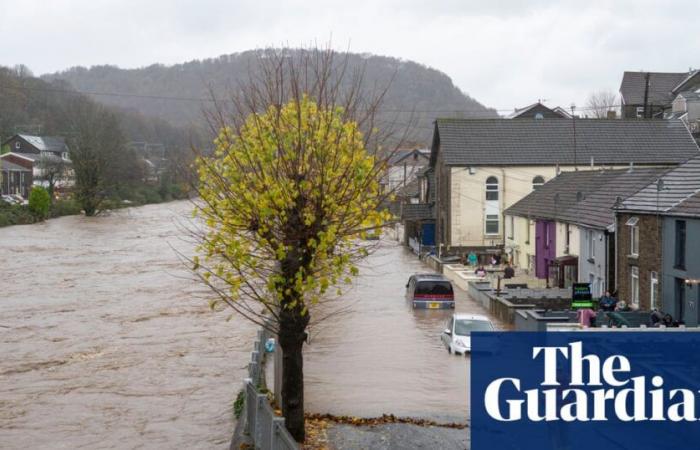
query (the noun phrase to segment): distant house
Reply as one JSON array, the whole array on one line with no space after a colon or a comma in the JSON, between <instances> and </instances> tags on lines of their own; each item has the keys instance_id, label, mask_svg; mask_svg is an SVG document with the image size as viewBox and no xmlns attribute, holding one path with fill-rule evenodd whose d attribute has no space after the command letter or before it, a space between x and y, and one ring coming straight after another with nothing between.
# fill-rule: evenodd
<instances>
[{"instance_id":1,"label":"distant house","mask_svg":"<svg viewBox=\"0 0 700 450\"><path fill-rule=\"evenodd\" d=\"M3 154L2 158L17 164L21 164L20 161L32 161L33 174L34 178L40 178L42 174L41 169L42 162L70 162L69 149L63 137L37 136L22 134L17 134L2 143L2 146L9 149L9 153Z\"/></svg>"},{"instance_id":2,"label":"distant house","mask_svg":"<svg viewBox=\"0 0 700 450\"><path fill-rule=\"evenodd\" d=\"M685 123L689 130L697 139L700 138L700 88L696 88L698 89L681 92L677 95L672 104L670 116L672 118L677 118L681 120Z\"/></svg>"},{"instance_id":3,"label":"distant house","mask_svg":"<svg viewBox=\"0 0 700 450\"><path fill-rule=\"evenodd\" d=\"M671 104L676 97L678 93L700 87L700 70L687 72L664 73L660 72L624 72L620 88L622 118L662 118L665 112L671 109Z\"/></svg>"},{"instance_id":4,"label":"distant house","mask_svg":"<svg viewBox=\"0 0 700 450\"><path fill-rule=\"evenodd\" d=\"M418 171L429 164L430 153L430 149L411 149L409 150L398 150L388 159L389 167L384 182L385 186L389 189L393 191L399 188L407 185L416 178Z\"/></svg>"},{"instance_id":5,"label":"distant house","mask_svg":"<svg viewBox=\"0 0 700 450\"><path fill-rule=\"evenodd\" d=\"M663 166L612 170L595 170L564 172L505 210L506 238L505 249L511 255L514 265L526 269L538 278L548 279L551 286L569 287L575 281L590 283L593 296L600 296L604 291L615 287L615 214L613 208L619 199L633 194L667 171Z\"/></svg>"},{"instance_id":6,"label":"distant house","mask_svg":"<svg viewBox=\"0 0 700 450\"><path fill-rule=\"evenodd\" d=\"M527 118L531 119L560 118L571 118L571 115L566 112L563 108L559 107L552 109L539 102L537 102L528 106L514 110L514 112L505 117L508 119L520 119Z\"/></svg>"},{"instance_id":7,"label":"distant house","mask_svg":"<svg viewBox=\"0 0 700 450\"><path fill-rule=\"evenodd\" d=\"M404 199L400 211L400 217L403 228L403 244L410 246L417 254L432 251L435 245L435 204L434 173L431 167L426 167L418 172L416 178L398 193Z\"/></svg>"},{"instance_id":8,"label":"distant house","mask_svg":"<svg viewBox=\"0 0 700 450\"><path fill-rule=\"evenodd\" d=\"M0 158L0 195L19 195L27 199L33 182L31 163L28 168L26 162L24 165L16 164L5 158Z\"/></svg>"},{"instance_id":9,"label":"distant house","mask_svg":"<svg viewBox=\"0 0 700 450\"><path fill-rule=\"evenodd\" d=\"M562 171L604 166L608 168L624 168L632 163L636 166L675 166L698 154L698 146L680 120L656 121L589 119L562 120L550 119L438 119L435 124L430 165L433 169L435 178L435 195L436 243L444 254L458 254L470 251L480 254L501 252L504 244L504 211Z\"/></svg>"},{"instance_id":10,"label":"distant house","mask_svg":"<svg viewBox=\"0 0 700 450\"><path fill-rule=\"evenodd\" d=\"M619 237L617 257L617 274L620 298L641 309L659 308L691 326L697 326L700 319L700 252L696 251L700 248L700 157L696 156L683 165L669 171L617 205L616 212L617 233Z\"/></svg>"}]
</instances>

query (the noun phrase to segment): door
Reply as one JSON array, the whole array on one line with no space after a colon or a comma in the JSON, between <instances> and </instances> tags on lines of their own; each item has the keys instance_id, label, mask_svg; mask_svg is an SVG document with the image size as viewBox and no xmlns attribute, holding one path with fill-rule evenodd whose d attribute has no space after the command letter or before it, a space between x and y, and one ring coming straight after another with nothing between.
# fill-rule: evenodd
<instances>
[{"instance_id":1,"label":"door","mask_svg":"<svg viewBox=\"0 0 700 450\"><path fill-rule=\"evenodd\" d=\"M536 223L535 267L536 277L542 279L547 278L548 274L548 268L550 261L554 260L556 253L555 243L556 241L556 230L555 223L550 221L538 221Z\"/></svg>"}]
</instances>

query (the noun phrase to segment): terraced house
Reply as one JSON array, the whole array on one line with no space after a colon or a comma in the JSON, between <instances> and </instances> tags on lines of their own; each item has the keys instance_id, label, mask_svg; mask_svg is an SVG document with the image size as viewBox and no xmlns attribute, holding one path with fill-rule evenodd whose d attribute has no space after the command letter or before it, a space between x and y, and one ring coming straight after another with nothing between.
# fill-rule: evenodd
<instances>
[{"instance_id":1,"label":"terraced house","mask_svg":"<svg viewBox=\"0 0 700 450\"><path fill-rule=\"evenodd\" d=\"M617 245L617 272L620 298L641 309L659 308L691 326L697 326L700 322L700 226L700 155L666 173L617 205L617 217L616 224L619 241Z\"/></svg>"},{"instance_id":2,"label":"terraced house","mask_svg":"<svg viewBox=\"0 0 700 450\"><path fill-rule=\"evenodd\" d=\"M435 201L436 243L440 254L460 254L471 250L482 255L503 251L505 240L504 211L561 172L604 167L608 169L634 167L675 166L699 154L698 146L682 122L678 120L546 119L438 119L435 123L430 163L435 179Z\"/></svg>"},{"instance_id":3,"label":"terraced house","mask_svg":"<svg viewBox=\"0 0 700 450\"><path fill-rule=\"evenodd\" d=\"M564 172L506 210L506 238L505 249L511 256L515 266L524 269L538 278L546 278L551 286L566 287L577 281L590 283L592 295L600 297L606 289L615 290L615 206L622 199L635 193L666 172L666 167L631 167L627 169L608 170L600 169L581 171Z\"/></svg>"}]
</instances>

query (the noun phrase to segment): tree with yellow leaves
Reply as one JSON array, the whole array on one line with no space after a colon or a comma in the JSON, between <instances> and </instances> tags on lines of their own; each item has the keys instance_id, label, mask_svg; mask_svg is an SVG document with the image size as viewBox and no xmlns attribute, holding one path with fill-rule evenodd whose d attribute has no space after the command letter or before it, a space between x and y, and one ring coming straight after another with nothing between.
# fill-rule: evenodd
<instances>
[{"instance_id":1,"label":"tree with yellow leaves","mask_svg":"<svg viewBox=\"0 0 700 450\"><path fill-rule=\"evenodd\" d=\"M300 442L304 440L304 395L302 350L311 316L318 304L338 297L358 272L356 261L367 255L366 234L375 232L392 218L382 207L391 194L380 187L391 152L381 151L380 142L386 142L387 135L378 132L375 114L384 90L370 98L361 94L362 73L355 73L348 79L344 64L333 51L314 49L291 57L282 50L268 50L262 54L258 71L225 103L221 103L210 119L218 133L212 154L197 159L200 201L195 213L207 224L200 236L199 256L193 260L196 272L217 295L216 301L227 305L251 321L270 328L277 334L283 354L282 410L288 430ZM223 104L230 104L234 107L227 111Z\"/></svg>"}]
</instances>

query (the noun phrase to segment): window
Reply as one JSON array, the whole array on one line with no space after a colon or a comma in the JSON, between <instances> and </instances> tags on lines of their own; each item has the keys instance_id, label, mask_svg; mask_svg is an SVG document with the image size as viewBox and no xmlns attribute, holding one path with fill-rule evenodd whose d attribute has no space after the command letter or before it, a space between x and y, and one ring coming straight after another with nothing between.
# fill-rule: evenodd
<instances>
[{"instance_id":1,"label":"window","mask_svg":"<svg viewBox=\"0 0 700 450\"><path fill-rule=\"evenodd\" d=\"M514 238L514 216L508 216L509 221L508 222L508 229L509 227L508 234L508 239L513 240Z\"/></svg>"},{"instance_id":2,"label":"window","mask_svg":"<svg viewBox=\"0 0 700 450\"><path fill-rule=\"evenodd\" d=\"M564 253L569 255L570 251L570 227L568 223L565 223L565 231L564 229L565 237L565 246Z\"/></svg>"},{"instance_id":3,"label":"window","mask_svg":"<svg viewBox=\"0 0 700 450\"><path fill-rule=\"evenodd\" d=\"M659 298L657 290L658 290L658 273L654 271L650 271L650 304L652 308L657 309L661 309L661 305L659 303Z\"/></svg>"},{"instance_id":4,"label":"window","mask_svg":"<svg viewBox=\"0 0 700 450\"><path fill-rule=\"evenodd\" d=\"M68 152L62 152L61 157L63 158L61 159L67 160L69 159Z\"/></svg>"},{"instance_id":5,"label":"window","mask_svg":"<svg viewBox=\"0 0 700 450\"><path fill-rule=\"evenodd\" d=\"M544 184L545 182L544 178L541 176L535 176L532 181L532 186L534 191L535 190Z\"/></svg>"},{"instance_id":6,"label":"window","mask_svg":"<svg viewBox=\"0 0 700 450\"><path fill-rule=\"evenodd\" d=\"M487 178L486 183L486 201L497 201L499 198L499 192L498 179L492 176Z\"/></svg>"},{"instance_id":7,"label":"window","mask_svg":"<svg viewBox=\"0 0 700 450\"><path fill-rule=\"evenodd\" d=\"M675 220L675 267L681 269L685 269L685 258L686 236L686 220Z\"/></svg>"},{"instance_id":8,"label":"window","mask_svg":"<svg viewBox=\"0 0 700 450\"><path fill-rule=\"evenodd\" d=\"M21 147L21 143L18 141L16 141L15 144L15 149L20 149Z\"/></svg>"},{"instance_id":9,"label":"window","mask_svg":"<svg viewBox=\"0 0 700 450\"><path fill-rule=\"evenodd\" d=\"M630 256L639 256L639 238L638 217L631 217L625 224L630 227Z\"/></svg>"},{"instance_id":10,"label":"window","mask_svg":"<svg viewBox=\"0 0 700 450\"><path fill-rule=\"evenodd\" d=\"M642 106L636 108L636 117L639 118L644 118L645 114L645 108Z\"/></svg>"},{"instance_id":11,"label":"window","mask_svg":"<svg viewBox=\"0 0 700 450\"><path fill-rule=\"evenodd\" d=\"M493 215L487 214L485 224L485 234L499 234L499 215Z\"/></svg>"},{"instance_id":12,"label":"window","mask_svg":"<svg viewBox=\"0 0 700 450\"><path fill-rule=\"evenodd\" d=\"M530 219L527 219L526 224L526 239L525 243L528 244L530 243L531 233L531 225L532 223Z\"/></svg>"},{"instance_id":13,"label":"window","mask_svg":"<svg viewBox=\"0 0 700 450\"><path fill-rule=\"evenodd\" d=\"M596 233L592 230L586 230L586 236L587 252L586 256L588 260L595 260L595 247Z\"/></svg>"},{"instance_id":14,"label":"window","mask_svg":"<svg viewBox=\"0 0 700 450\"><path fill-rule=\"evenodd\" d=\"M635 308L639 306L639 268L635 266L631 267L630 288L630 301L631 305Z\"/></svg>"}]
</instances>

